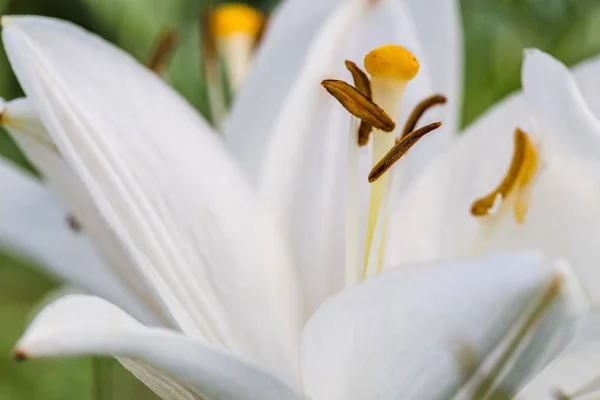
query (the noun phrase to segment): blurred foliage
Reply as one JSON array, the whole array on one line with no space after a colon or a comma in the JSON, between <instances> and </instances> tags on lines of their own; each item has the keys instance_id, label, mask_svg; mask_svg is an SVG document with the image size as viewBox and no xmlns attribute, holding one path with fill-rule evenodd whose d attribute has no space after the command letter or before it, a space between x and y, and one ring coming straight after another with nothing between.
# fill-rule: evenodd
<instances>
[{"instance_id":1,"label":"blurred foliage","mask_svg":"<svg viewBox=\"0 0 600 400\"><path fill-rule=\"evenodd\" d=\"M462 0L466 58L463 124L470 122L492 104L520 86L520 67L523 47L539 47L571 65L600 52L600 0ZM0 254L0 319L3 329L0 338L0 400L55 399L104 400L127 399L144 400L156 398L116 362L108 359L34 360L21 365L14 362L10 356L10 350L26 325L31 313L56 286L55 282L15 259ZM147 60L160 33L167 27L175 27L179 31L180 43L165 78L203 113L207 112L207 102L200 55L199 15L208 0L0 0L0 14L31 14L48 15L70 20L101 35L124 49L143 62ZM23 95L8 65L4 52L0 50L0 94L8 100ZM26 161L5 133L0 130L0 154L26 167ZM254 0L254 4L267 11L276 4L277 0Z\"/></svg>"},{"instance_id":2,"label":"blurred foliage","mask_svg":"<svg viewBox=\"0 0 600 400\"><path fill-rule=\"evenodd\" d=\"M600 1L596 0L462 0L463 17L466 57L465 84L465 97L463 105L463 123L467 124L498 100L520 87L520 72L522 60L522 48L537 47L553 55L570 66L588 57L600 53Z\"/></svg>"}]
</instances>

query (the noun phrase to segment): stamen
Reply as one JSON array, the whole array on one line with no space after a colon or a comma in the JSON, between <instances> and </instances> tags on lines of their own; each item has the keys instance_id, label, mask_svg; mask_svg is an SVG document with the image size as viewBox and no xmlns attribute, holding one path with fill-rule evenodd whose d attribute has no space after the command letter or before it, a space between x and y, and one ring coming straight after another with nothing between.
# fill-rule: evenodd
<instances>
[{"instance_id":1,"label":"stamen","mask_svg":"<svg viewBox=\"0 0 600 400\"><path fill-rule=\"evenodd\" d=\"M214 126L219 128L226 112L226 106L225 91L223 87L223 80L220 72L216 40L210 27L211 9L208 5L201 13L198 22L200 36L201 50L201 60L203 68L204 79L206 83L208 100L210 112L210 119Z\"/></svg>"},{"instance_id":2,"label":"stamen","mask_svg":"<svg viewBox=\"0 0 600 400\"><path fill-rule=\"evenodd\" d=\"M396 45L386 45L373 50L366 55L364 61L365 68L371 76L371 84L373 95L373 101L381 107L388 115L395 116L399 114L405 90L409 81L414 78L419 69L419 64L414 55L404 48ZM387 227L388 203L384 201L386 191L388 187L387 176L382 178L370 185L369 208L367 219L366 250L363 277L367 276L369 271L378 272L382 268L384 249L386 243ZM396 135L374 131L373 136L372 153L373 167L395 146ZM380 228L376 233L376 226L379 220L382 224Z\"/></svg>"},{"instance_id":3,"label":"stamen","mask_svg":"<svg viewBox=\"0 0 600 400\"><path fill-rule=\"evenodd\" d=\"M347 68L352 74L355 87L358 91L370 100L372 100L372 92L371 83L366 73L355 64L352 61L346 60L345 64ZM361 120L358 131L358 146L364 146L368 144L370 133L372 132L373 126L367 122Z\"/></svg>"},{"instance_id":4,"label":"stamen","mask_svg":"<svg viewBox=\"0 0 600 400\"><path fill-rule=\"evenodd\" d=\"M514 205L514 212L515 218L519 224L523 223L528 209L528 202L526 189L535 176L538 170L538 156L537 151L526 133L517 128L514 135L514 144L515 148L511 164L504 178L497 188L487 195L475 201L470 209L473 216L488 216L499 195L504 202L513 193L519 194Z\"/></svg>"},{"instance_id":5,"label":"stamen","mask_svg":"<svg viewBox=\"0 0 600 400\"><path fill-rule=\"evenodd\" d=\"M443 124L440 122L434 122L416 130L403 137L374 167L368 177L370 184L378 179L387 171L420 139L428 133L440 127Z\"/></svg>"},{"instance_id":6,"label":"stamen","mask_svg":"<svg viewBox=\"0 0 600 400\"><path fill-rule=\"evenodd\" d=\"M162 74L169 64L178 42L178 32L173 28L167 28L162 31L149 59L147 63L147 67L158 75Z\"/></svg>"},{"instance_id":7,"label":"stamen","mask_svg":"<svg viewBox=\"0 0 600 400\"><path fill-rule=\"evenodd\" d=\"M227 74L227 83L232 95L240 88L246 77L252 63L258 37L263 32L264 18L260 12L247 4L239 3L228 3L216 7L210 16L210 29L217 46L218 54L224 63Z\"/></svg>"},{"instance_id":8,"label":"stamen","mask_svg":"<svg viewBox=\"0 0 600 400\"><path fill-rule=\"evenodd\" d=\"M395 130L395 122L387 115L385 111L364 95L358 90L344 81L338 80L328 79L321 82L322 86L346 108L351 114L364 121L376 128L388 132Z\"/></svg>"},{"instance_id":9,"label":"stamen","mask_svg":"<svg viewBox=\"0 0 600 400\"><path fill-rule=\"evenodd\" d=\"M372 93L371 84L370 80L365 72L361 69L352 61L346 60L345 63L346 67L352 75L355 87L358 91L370 100L372 100Z\"/></svg>"},{"instance_id":10,"label":"stamen","mask_svg":"<svg viewBox=\"0 0 600 400\"><path fill-rule=\"evenodd\" d=\"M426 111L432 107L436 105L445 104L447 100L446 97L440 94L435 94L423 100L416 106L407 120L402 134L399 138L403 138L412 132L415 128L419 120Z\"/></svg>"},{"instance_id":11,"label":"stamen","mask_svg":"<svg viewBox=\"0 0 600 400\"><path fill-rule=\"evenodd\" d=\"M261 13L253 7L243 3L228 3L216 7L212 13L210 21L213 34L216 38L220 38L226 36L239 33L247 34L255 38L260 34L264 23L264 19Z\"/></svg>"}]
</instances>

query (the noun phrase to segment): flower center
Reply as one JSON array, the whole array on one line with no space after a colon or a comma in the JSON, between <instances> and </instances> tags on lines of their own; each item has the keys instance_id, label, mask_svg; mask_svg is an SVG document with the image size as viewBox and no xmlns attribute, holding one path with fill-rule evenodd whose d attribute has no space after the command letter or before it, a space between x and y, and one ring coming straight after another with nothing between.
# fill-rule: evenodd
<instances>
[{"instance_id":1,"label":"flower center","mask_svg":"<svg viewBox=\"0 0 600 400\"><path fill-rule=\"evenodd\" d=\"M346 60L346 66L352 75L354 82L354 87L343 81L335 80L326 80L321 83L350 113L361 120L357 135L358 146L368 145L372 131L372 170L369 176L370 187L363 278L374 268L377 272L381 269L387 226L388 206L386 200L390 179L385 172L423 136L439 127L441 123L434 123L415 130L419 118L431 106L444 103L446 98L439 95L433 96L420 103L410 117L399 140L397 142L396 125L391 116L398 116L407 83L415 77L419 69L419 64L415 56L403 47L395 45L386 45L373 50L365 56L364 65L371 78L352 62Z\"/></svg>"},{"instance_id":2,"label":"flower center","mask_svg":"<svg viewBox=\"0 0 600 400\"><path fill-rule=\"evenodd\" d=\"M539 169L539 156L535 146L527 134L521 130L517 128L514 135L514 151L512 160L508 170L500 184L489 194L475 201L470 209L473 216L480 217L485 217L490 215L500 196L502 203L501 207L508 203L509 198L514 198L513 209L515 219L520 225L524 222L527 212L529 204L529 196L531 184Z\"/></svg>"}]
</instances>

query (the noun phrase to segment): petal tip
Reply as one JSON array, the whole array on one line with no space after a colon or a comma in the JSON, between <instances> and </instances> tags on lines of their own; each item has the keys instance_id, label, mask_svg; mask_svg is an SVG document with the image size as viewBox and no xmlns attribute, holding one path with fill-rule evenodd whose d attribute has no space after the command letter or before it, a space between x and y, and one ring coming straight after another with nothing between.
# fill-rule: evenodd
<instances>
[{"instance_id":1,"label":"petal tip","mask_svg":"<svg viewBox=\"0 0 600 400\"><path fill-rule=\"evenodd\" d=\"M14 21L14 17L9 15L4 15L0 17L0 24L2 27L6 27L12 22L10 21Z\"/></svg>"},{"instance_id":2,"label":"petal tip","mask_svg":"<svg viewBox=\"0 0 600 400\"><path fill-rule=\"evenodd\" d=\"M13 359L20 362L23 361L25 361L31 358L27 352L24 349L20 348L15 348L13 351Z\"/></svg>"}]
</instances>

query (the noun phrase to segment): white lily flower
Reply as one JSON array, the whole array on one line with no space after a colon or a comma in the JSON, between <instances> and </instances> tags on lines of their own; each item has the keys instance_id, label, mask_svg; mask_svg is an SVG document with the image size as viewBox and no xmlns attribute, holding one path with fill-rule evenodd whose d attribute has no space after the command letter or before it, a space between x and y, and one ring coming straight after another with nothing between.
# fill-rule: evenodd
<instances>
[{"instance_id":1,"label":"white lily flower","mask_svg":"<svg viewBox=\"0 0 600 400\"><path fill-rule=\"evenodd\" d=\"M600 151L600 125L597 93L593 89L600 67L600 60L595 59L574 71L584 90L585 99L572 76L562 64L538 50L527 50L522 74L524 93L512 96L475 122L462 137L429 165L405 193L392 212L389 239L395 245L386 247L386 262L390 267L405 264L535 248L542 250L546 254L564 257L581 278L595 306L600 299L600 275L595 264L600 258L594 238L600 222L595 207L600 199L597 183L600 179L596 158ZM583 366L591 364L583 355L590 358L598 338L589 338L589 352L580 352L578 357L569 352L550 367L540 381L534 382L524 394L525 398L552 398L552 388L570 390L576 380L583 387L586 378L572 370L578 359ZM525 152L519 155L519 145L513 142L514 127L522 128L520 137L525 139ZM486 206L482 206L482 201L488 193L492 193ZM588 329L596 329L597 324L592 321Z\"/></svg>"},{"instance_id":2,"label":"white lily flower","mask_svg":"<svg viewBox=\"0 0 600 400\"><path fill-rule=\"evenodd\" d=\"M373 223L347 223L362 200L352 184L366 172L347 174L362 158L343 109L317 84L324 78L333 77L346 56L389 42L407 43L423 64L419 75L403 92L409 73L390 76L382 64L372 63L373 95L396 120L440 84L428 79L427 59L432 44L420 46L409 12L420 2L351 0L310 12L324 17L314 37L303 29L297 42L307 49L305 61L283 69L272 60L288 59L292 49L276 50L287 41L275 33L295 21L319 22L319 18L296 19L292 11L306 8L303 1L293 0L280 9L225 132L236 159L193 109L164 83L114 46L68 23L37 17L5 17L3 38L11 63L28 97L34 121L38 116L44 129L31 130L12 126L12 133L29 157L62 195L115 272L163 327L147 327L101 298L75 295L59 299L41 312L16 346L19 358L88 354L112 354L164 399L247 399L484 398L513 394L561 351L575 334L588 310L587 296L565 262L530 252L400 268L379 274L356 286L365 265L381 266L380 249L386 249L384 222L392 203L386 200L393 188L411 189L411 167L424 166L424 155L435 153L452 130L425 137L394 171L381 198L365 200L377 213ZM264 82L280 70L293 84L287 94L271 84L264 92L280 90L264 104L264 112L243 104L254 82ZM362 261L367 252L360 240L371 233L381 244L371 246L367 264ZM377 131L373 133L373 153L390 138ZM394 47L392 53L410 61L409 52ZM399 89L395 94L380 85L384 81ZM441 16L440 27L457 28ZM246 116L247 126L233 127ZM244 143L251 155L241 156Z\"/></svg>"}]
</instances>

